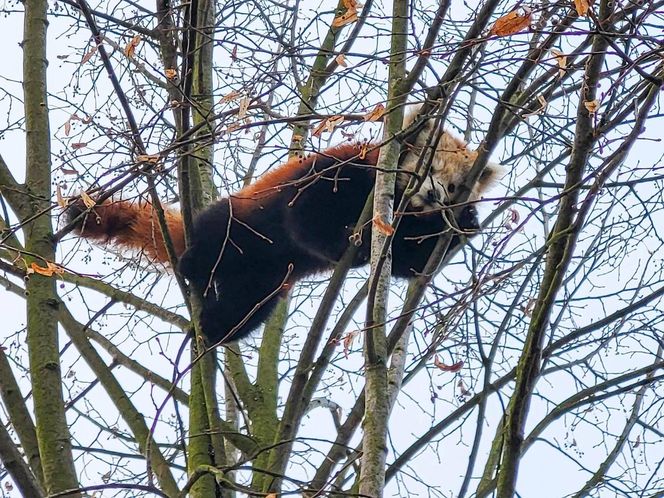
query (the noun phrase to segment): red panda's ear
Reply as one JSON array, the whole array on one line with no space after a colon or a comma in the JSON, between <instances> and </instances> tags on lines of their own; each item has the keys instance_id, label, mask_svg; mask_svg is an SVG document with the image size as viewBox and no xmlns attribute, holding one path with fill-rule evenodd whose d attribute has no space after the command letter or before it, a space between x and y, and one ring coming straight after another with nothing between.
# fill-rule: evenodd
<instances>
[{"instance_id":1,"label":"red panda's ear","mask_svg":"<svg viewBox=\"0 0 664 498\"><path fill-rule=\"evenodd\" d=\"M489 189L497 182L499 178L503 176L504 170L500 164L489 162L484 169L481 174L477 182L479 191L483 192Z\"/></svg>"}]
</instances>

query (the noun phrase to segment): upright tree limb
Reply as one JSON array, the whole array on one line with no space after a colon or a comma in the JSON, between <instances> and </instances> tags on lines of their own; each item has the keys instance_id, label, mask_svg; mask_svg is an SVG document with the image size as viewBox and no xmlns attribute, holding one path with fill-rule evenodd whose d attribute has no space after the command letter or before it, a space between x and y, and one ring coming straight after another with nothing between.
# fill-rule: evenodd
<instances>
[{"instance_id":1,"label":"upright tree limb","mask_svg":"<svg viewBox=\"0 0 664 498\"><path fill-rule=\"evenodd\" d=\"M50 494L79 487L73 459L70 435L65 415L58 343L58 309L60 305L56 290L56 279L34 273L26 283L27 299L27 338L37 437L46 492ZM47 73L46 45L47 39L47 12L48 4L46 0L25 0L23 62L23 81L26 139L26 189L29 193L32 213L50 209L51 187L50 137L46 83ZM49 216L38 216L25 229L26 250L49 261L55 261L55 245L52 239L51 222Z\"/></svg>"},{"instance_id":2,"label":"upright tree limb","mask_svg":"<svg viewBox=\"0 0 664 498\"><path fill-rule=\"evenodd\" d=\"M543 344L550 314L566 270L573 255L576 242L581 226L575 224L576 205L579 197L578 185L581 183L593 143L593 114L587 104L594 101L608 43L604 34L595 34L591 56L587 64L577 110L577 122L573 152L566 170L565 195L561 200L556 222L548 238L548 252L542 281L525 342L517 368L515 387L507 409L503 436L503 448L497 480L497 498L510 498L514 495L525 425L534 388L539 377ZM605 32L610 30L609 20L614 4L611 0L602 0L600 6L598 29Z\"/></svg>"},{"instance_id":3,"label":"upright tree limb","mask_svg":"<svg viewBox=\"0 0 664 498\"><path fill-rule=\"evenodd\" d=\"M0 393L4 406L7 411L11 423L15 431L34 476L40 484L43 482L43 476L39 454L38 443L34 425L20 389L4 351L0 350Z\"/></svg>"},{"instance_id":4,"label":"upright tree limb","mask_svg":"<svg viewBox=\"0 0 664 498\"><path fill-rule=\"evenodd\" d=\"M10 435L3 423L0 423L0 460L23 496L33 498L41 498L45 496L40 484L31 470L24 460L20 452L12 440Z\"/></svg>"},{"instance_id":5,"label":"upright tree limb","mask_svg":"<svg viewBox=\"0 0 664 498\"><path fill-rule=\"evenodd\" d=\"M366 376L365 392L366 396L361 470L359 478L359 491L361 495L376 497L382 496L385 479L385 465L387 454L387 430L390 408L388 393L387 362L388 350L386 331L387 304L389 295L391 272L391 251L383 247L391 242L390 234L385 232L383 227L392 225L396 177L395 173L398 162L400 145L397 141L388 139L402 131L403 109L407 96L402 91L401 81L405 77L406 63L409 5L408 0L393 0L392 12L391 44L388 83L388 114L385 124L384 139L387 143L381 148L378 160L374 196L374 208L371 245L371 269L366 318L365 347Z\"/></svg>"}]
</instances>

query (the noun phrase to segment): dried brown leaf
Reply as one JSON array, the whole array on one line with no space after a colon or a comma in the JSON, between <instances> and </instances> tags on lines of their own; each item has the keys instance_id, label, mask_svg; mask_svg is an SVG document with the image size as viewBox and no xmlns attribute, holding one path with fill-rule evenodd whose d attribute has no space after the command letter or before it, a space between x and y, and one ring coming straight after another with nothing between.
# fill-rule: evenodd
<instances>
[{"instance_id":1,"label":"dried brown leaf","mask_svg":"<svg viewBox=\"0 0 664 498\"><path fill-rule=\"evenodd\" d=\"M346 25L356 22L358 19L357 10L353 7L349 7L344 13L334 18L332 23L332 27L336 28L340 28Z\"/></svg>"},{"instance_id":2,"label":"dried brown leaf","mask_svg":"<svg viewBox=\"0 0 664 498\"><path fill-rule=\"evenodd\" d=\"M385 109L384 105L379 103L368 113L364 117L365 122L370 122L377 121L382 118L385 113Z\"/></svg>"},{"instance_id":3,"label":"dried brown leaf","mask_svg":"<svg viewBox=\"0 0 664 498\"><path fill-rule=\"evenodd\" d=\"M353 343L358 334L358 331L352 331L344 336L343 341L343 349L345 357L348 358L349 353Z\"/></svg>"},{"instance_id":4,"label":"dried brown leaf","mask_svg":"<svg viewBox=\"0 0 664 498\"><path fill-rule=\"evenodd\" d=\"M524 9L523 11L515 10L499 18L494 24L489 33L490 35L503 36L507 36L515 34L525 29L531 24L532 14L529 9Z\"/></svg>"},{"instance_id":5,"label":"dried brown leaf","mask_svg":"<svg viewBox=\"0 0 664 498\"><path fill-rule=\"evenodd\" d=\"M565 74L567 66L567 55L563 54L562 52L555 49L551 49L551 53L556 59L559 69L559 77L563 77Z\"/></svg>"},{"instance_id":6,"label":"dried brown leaf","mask_svg":"<svg viewBox=\"0 0 664 498\"><path fill-rule=\"evenodd\" d=\"M346 59L344 54L339 54L335 59L336 63L340 66L345 67L347 67Z\"/></svg>"},{"instance_id":7,"label":"dried brown leaf","mask_svg":"<svg viewBox=\"0 0 664 498\"><path fill-rule=\"evenodd\" d=\"M510 222L515 224L519 222L520 218L520 214L519 214L518 210L514 209L515 208L511 208L509 209L510 217Z\"/></svg>"},{"instance_id":8,"label":"dried brown leaf","mask_svg":"<svg viewBox=\"0 0 664 498\"><path fill-rule=\"evenodd\" d=\"M238 115L237 114L238 119L242 119L246 117L250 101L249 97L246 97L246 96L241 99L239 104Z\"/></svg>"},{"instance_id":9,"label":"dried brown leaf","mask_svg":"<svg viewBox=\"0 0 664 498\"><path fill-rule=\"evenodd\" d=\"M394 234L394 227L388 223L379 216L374 216L372 221L377 230L384 235L388 236Z\"/></svg>"},{"instance_id":10,"label":"dried brown leaf","mask_svg":"<svg viewBox=\"0 0 664 498\"><path fill-rule=\"evenodd\" d=\"M594 99L593 101L585 101L583 106L587 109L589 113L594 114L598 111L600 105L598 100Z\"/></svg>"},{"instance_id":11,"label":"dried brown leaf","mask_svg":"<svg viewBox=\"0 0 664 498\"><path fill-rule=\"evenodd\" d=\"M86 192L82 192L80 196L84 204L88 209L93 207L97 204L96 203Z\"/></svg>"},{"instance_id":12,"label":"dried brown leaf","mask_svg":"<svg viewBox=\"0 0 664 498\"><path fill-rule=\"evenodd\" d=\"M443 371L448 372L452 372L452 373L460 371L464 364L464 361L459 361L451 365L448 365L442 362L436 354L434 361L434 366Z\"/></svg>"},{"instance_id":13,"label":"dried brown leaf","mask_svg":"<svg viewBox=\"0 0 664 498\"><path fill-rule=\"evenodd\" d=\"M172 80L176 78L178 74L176 69L171 68L167 68L166 70L165 68L165 75L167 79Z\"/></svg>"},{"instance_id":14,"label":"dried brown leaf","mask_svg":"<svg viewBox=\"0 0 664 498\"><path fill-rule=\"evenodd\" d=\"M36 273L41 275L50 277L55 274L60 275L64 274L64 269L61 267L51 262L47 262L47 266L43 267L33 261L30 266L30 270L32 270L27 273Z\"/></svg>"},{"instance_id":15,"label":"dried brown leaf","mask_svg":"<svg viewBox=\"0 0 664 498\"><path fill-rule=\"evenodd\" d=\"M317 125L313 132L312 131L312 136L316 137L320 137L323 132L332 132L336 126L340 125L344 120L343 116L333 116L326 119Z\"/></svg>"},{"instance_id":16,"label":"dried brown leaf","mask_svg":"<svg viewBox=\"0 0 664 498\"><path fill-rule=\"evenodd\" d=\"M94 46L84 55L81 61L81 64L84 64L90 60L94 55L97 51L97 47L95 46Z\"/></svg>"},{"instance_id":17,"label":"dried brown leaf","mask_svg":"<svg viewBox=\"0 0 664 498\"><path fill-rule=\"evenodd\" d=\"M133 58L135 54L136 49L140 43L141 39L140 35L135 35L126 47L125 46L124 53L128 58Z\"/></svg>"},{"instance_id":18,"label":"dried brown leaf","mask_svg":"<svg viewBox=\"0 0 664 498\"><path fill-rule=\"evenodd\" d=\"M143 155L138 155L136 158L137 162L155 164L159 161L160 157L161 157L160 154L151 154L153 155L141 154Z\"/></svg>"},{"instance_id":19,"label":"dried brown leaf","mask_svg":"<svg viewBox=\"0 0 664 498\"><path fill-rule=\"evenodd\" d=\"M594 0L574 0L574 3L576 11L579 16L586 16Z\"/></svg>"},{"instance_id":20,"label":"dried brown leaf","mask_svg":"<svg viewBox=\"0 0 664 498\"><path fill-rule=\"evenodd\" d=\"M56 199L57 203L60 208L65 208L68 204L66 199L63 197L61 187L62 186L58 185L56 187Z\"/></svg>"},{"instance_id":21,"label":"dried brown leaf","mask_svg":"<svg viewBox=\"0 0 664 498\"><path fill-rule=\"evenodd\" d=\"M231 102L236 100L240 97L241 93L237 90L233 90L221 98L220 103L226 103Z\"/></svg>"}]
</instances>

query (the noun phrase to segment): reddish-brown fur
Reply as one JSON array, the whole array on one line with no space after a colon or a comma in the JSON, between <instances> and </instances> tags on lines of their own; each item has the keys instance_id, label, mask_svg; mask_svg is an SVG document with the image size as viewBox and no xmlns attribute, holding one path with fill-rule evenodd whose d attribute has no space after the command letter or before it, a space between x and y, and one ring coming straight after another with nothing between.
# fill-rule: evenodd
<instances>
[{"instance_id":1,"label":"reddish-brown fur","mask_svg":"<svg viewBox=\"0 0 664 498\"><path fill-rule=\"evenodd\" d=\"M101 243L110 243L120 248L139 250L151 260L164 263L168 263L168 257L156 212L150 203L119 200L109 200L97 206L90 212L86 216L84 224L77 231L84 237ZM184 252L185 246L182 218L179 212L167 207L164 212L170 236L176 253L178 257Z\"/></svg>"},{"instance_id":2,"label":"reddish-brown fur","mask_svg":"<svg viewBox=\"0 0 664 498\"><path fill-rule=\"evenodd\" d=\"M77 231L83 237L102 243L109 243L120 248L138 250L152 261L168 264L168 257L155 210L150 202L140 201L108 200L94 208L86 217L85 222ZM263 175L253 183L231 195L234 214L241 218L249 210L255 209L258 202L263 202L279 192L282 187L290 185L297 185L298 180L312 169L319 156L332 156L338 161L348 161L357 157L361 150L356 143L349 143L336 146L318 154L312 154L303 158L295 157ZM179 211L165 206L164 210L169 232L178 258L185 250L184 231L182 217ZM378 148L366 151L366 162L375 165L378 159Z\"/></svg>"}]
</instances>

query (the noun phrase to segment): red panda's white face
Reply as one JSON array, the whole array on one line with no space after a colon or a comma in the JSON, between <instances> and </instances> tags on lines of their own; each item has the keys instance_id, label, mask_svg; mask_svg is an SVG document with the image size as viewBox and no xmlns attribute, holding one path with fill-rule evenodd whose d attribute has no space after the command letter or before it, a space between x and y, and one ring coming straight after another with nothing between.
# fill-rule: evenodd
<instances>
[{"instance_id":1,"label":"red panda's white face","mask_svg":"<svg viewBox=\"0 0 664 498\"><path fill-rule=\"evenodd\" d=\"M462 184L470 171L477 156L477 151L470 150L464 141L443 130L442 134L438 140L436 149L428 176L411 199L411 205L417 208L430 207L439 207L443 204L449 204L458 186ZM435 122L432 118L424 124L402 166L407 171L413 171L417 169L419 156L424 152L429 136L437 132L435 128ZM500 166L489 162L475 184L468 201L478 200L484 192L490 188L500 174ZM410 125L416 118L421 105L413 105L407 110L404 120L404 129ZM435 143L437 137L434 135L431 143ZM409 181L404 176L402 181Z\"/></svg>"}]
</instances>

